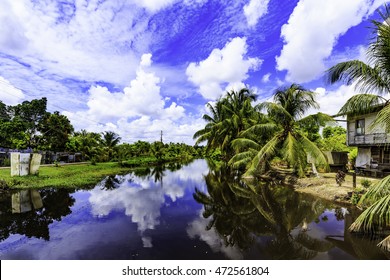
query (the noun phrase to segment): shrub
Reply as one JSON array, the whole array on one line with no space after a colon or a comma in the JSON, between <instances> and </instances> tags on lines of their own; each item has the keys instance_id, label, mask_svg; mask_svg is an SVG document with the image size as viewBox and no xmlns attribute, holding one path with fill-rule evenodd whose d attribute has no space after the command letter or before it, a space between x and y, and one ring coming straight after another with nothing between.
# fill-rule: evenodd
<instances>
[{"instance_id":1,"label":"shrub","mask_svg":"<svg viewBox=\"0 0 390 280\"><path fill-rule=\"evenodd\" d=\"M362 179L361 181L361 185L365 188L369 188L372 184L372 182L370 180L366 179Z\"/></svg>"},{"instance_id":2,"label":"shrub","mask_svg":"<svg viewBox=\"0 0 390 280\"><path fill-rule=\"evenodd\" d=\"M336 178L335 178L338 185L341 186L342 184L345 180L346 173L342 172L344 171L339 170L336 174Z\"/></svg>"},{"instance_id":3,"label":"shrub","mask_svg":"<svg viewBox=\"0 0 390 280\"><path fill-rule=\"evenodd\" d=\"M357 193L359 192L354 192L352 195L351 199L351 203L354 205L357 205L361 197L361 194Z\"/></svg>"}]
</instances>

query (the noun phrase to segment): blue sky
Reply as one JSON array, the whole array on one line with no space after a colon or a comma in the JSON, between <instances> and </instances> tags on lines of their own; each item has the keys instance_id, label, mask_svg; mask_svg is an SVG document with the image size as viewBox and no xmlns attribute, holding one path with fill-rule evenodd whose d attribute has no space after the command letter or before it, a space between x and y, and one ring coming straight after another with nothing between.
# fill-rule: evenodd
<instances>
[{"instance_id":1,"label":"blue sky","mask_svg":"<svg viewBox=\"0 0 390 280\"><path fill-rule=\"evenodd\" d=\"M341 84L326 85L323 75L325 70L336 63L352 59L365 60L365 51L373 34L369 28L371 19L378 16L374 11L387 2L380 0L290 0L238 0L234 1L216 0L49 0L0 0L0 100L10 105L37 98L48 97L48 111L59 111L68 116L76 130L85 129L98 132L110 130L117 132L127 142L159 140L161 129L164 134L164 141L193 143L192 134L204 126L202 116L206 112L205 103L214 101L229 90L248 87L258 95L258 102L269 99L277 87L298 83L318 93L317 99L323 112L333 114L337 112L347 99L356 93L354 87Z\"/></svg>"}]
</instances>

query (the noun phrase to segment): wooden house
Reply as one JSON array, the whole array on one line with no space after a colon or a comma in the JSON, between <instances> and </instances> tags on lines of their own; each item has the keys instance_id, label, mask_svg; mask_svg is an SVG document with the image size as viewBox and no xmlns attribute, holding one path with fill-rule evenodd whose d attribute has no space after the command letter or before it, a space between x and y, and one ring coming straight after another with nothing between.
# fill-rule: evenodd
<instances>
[{"instance_id":1,"label":"wooden house","mask_svg":"<svg viewBox=\"0 0 390 280\"><path fill-rule=\"evenodd\" d=\"M376 117L377 113L382 107L378 107L374 112L363 115L351 116L347 116L347 146L354 146L358 148L358 154L356 160L355 167L359 170L366 173L372 173L369 175L380 176L387 175L386 173L390 174L390 134L385 133L384 129L379 127L373 127L372 124Z\"/></svg>"}]
</instances>

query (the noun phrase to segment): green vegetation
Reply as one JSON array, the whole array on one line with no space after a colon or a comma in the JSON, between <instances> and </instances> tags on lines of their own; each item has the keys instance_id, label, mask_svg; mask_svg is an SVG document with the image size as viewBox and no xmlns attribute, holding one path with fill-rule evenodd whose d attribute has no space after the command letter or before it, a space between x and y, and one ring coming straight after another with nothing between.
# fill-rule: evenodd
<instances>
[{"instance_id":1,"label":"green vegetation","mask_svg":"<svg viewBox=\"0 0 390 280\"><path fill-rule=\"evenodd\" d=\"M59 114L59 112L50 113L46 111L47 103L47 99L43 98L30 101L24 101L23 103L13 106L7 106L0 100L0 147L5 147L15 149L24 149L28 148L55 151L64 151L69 137L74 129L67 117Z\"/></svg>"},{"instance_id":2,"label":"green vegetation","mask_svg":"<svg viewBox=\"0 0 390 280\"><path fill-rule=\"evenodd\" d=\"M324 151L350 152L358 149L355 147L350 147L346 145L346 129L340 126L325 126L322 132L322 138L317 141L319 148Z\"/></svg>"},{"instance_id":3,"label":"green vegetation","mask_svg":"<svg viewBox=\"0 0 390 280\"><path fill-rule=\"evenodd\" d=\"M46 97L38 100L26 101L15 106L7 106L0 101L0 147L12 149L25 149L30 148L35 151L65 152L81 154L81 161L89 161L93 164L104 162L113 162L118 161L120 165L127 165L136 166L145 162L165 162L174 159L183 160L205 156L203 147L198 146L194 147L181 143L166 143L158 142L150 143L143 141L138 141L132 144L124 143L120 144L121 137L113 131L106 131L102 133L90 132L83 130L75 132L69 120L58 112L50 113L46 111L47 103ZM9 158L1 158L0 163L3 166L9 166ZM149 160L144 158L152 158Z\"/></svg>"},{"instance_id":4,"label":"green vegetation","mask_svg":"<svg viewBox=\"0 0 390 280\"><path fill-rule=\"evenodd\" d=\"M207 106L211 113L211 115L206 114L202 117L207 123L204 129L197 131L194 135L194 139L197 139L196 145L207 140L206 146L207 150L219 148L222 158L227 162L234 154L231 144L232 141L237 138L240 133L260 121L261 117L255 110L251 103L257 99L249 90L244 88L238 92L232 91L227 93L226 97L221 98L213 105L208 102Z\"/></svg>"},{"instance_id":5,"label":"green vegetation","mask_svg":"<svg viewBox=\"0 0 390 280\"><path fill-rule=\"evenodd\" d=\"M229 163L232 168L244 170L246 175L257 175L269 170L271 161L276 157L283 159L288 165L292 167L296 174L301 177L305 175L308 154L316 163L327 167L327 162L325 157L317 146L311 139L318 139L312 136L318 134L319 127L325 125L327 121L332 121L331 117L321 113L305 117L302 116L311 108L319 108L315 100L315 94L293 83L290 87L277 89L274 96L274 102L264 102L252 107L255 97L246 89L236 92L229 92L226 97L219 99L215 105L208 104L212 116L204 114L204 119L208 122L205 128L195 133L194 137L199 143L207 140L207 148L219 148L224 161Z\"/></svg>"},{"instance_id":6,"label":"green vegetation","mask_svg":"<svg viewBox=\"0 0 390 280\"><path fill-rule=\"evenodd\" d=\"M233 146L240 152L229 161L235 166L240 166L245 163L247 167L246 175L252 175L257 173L266 171L271 160L276 156L283 158L299 177L304 177L306 168L308 155L317 164L327 167L327 160L316 144L311 141L307 136L307 131L305 128L310 127L314 124L318 127L333 119L329 116L321 113L304 117L302 116L310 109L319 107L315 99L315 93L307 90L296 84L292 84L290 87L277 89L274 95L274 102L263 102L256 106L257 111L267 110L267 122L254 125L241 133L240 137L233 141ZM258 139L258 135L266 135L268 139L264 145Z\"/></svg>"},{"instance_id":7,"label":"green vegetation","mask_svg":"<svg viewBox=\"0 0 390 280\"><path fill-rule=\"evenodd\" d=\"M313 259L320 252L328 250L332 245L326 242L313 238L307 233L308 225L316 219L327 207L331 207L331 204L315 203L294 191L294 189L252 180L235 180L230 171L223 167L208 173L205 177L207 188L207 193L196 189L193 195L195 200L204 206L203 217L208 218L207 230L213 230L227 246L234 246L242 250L253 247L255 243L258 249L268 253L268 258L277 259L288 259L292 258L305 259ZM273 236L272 240L256 243L256 236ZM302 230L293 232L297 227Z\"/></svg>"},{"instance_id":8,"label":"green vegetation","mask_svg":"<svg viewBox=\"0 0 390 280\"><path fill-rule=\"evenodd\" d=\"M39 175L35 176L34 175L18 177L10 177L10 169L0 169L0 176L7 184L10 188L36 188L59 187L71 188L92 187L106 176L116 174L120 174L127 171L129 169L121 167L116 163L100 163L95 165L88 164L76 165L66 165L57 167L53 166L43 167L40 168Z\"/></svg>"},{"instance_id":9,"label":"green vegetation","mask_svg":"<svg viewBox=\"0 0 390 280\"><path fill-rule=\"evenodd\" d=\"M154 157L135 157L124 162L120 165L116 162L111 162L92 164L63 165L45 166L41 167L39 171L39 175L34 175L18 177L11 177L9 168L0 169L0 188L46 188L50 187L61 188L86 188L93 187L106 176L119 174L123 174L129 172L130 168L142 168L154 165L160 165L162 161ZM175 158L171 158L171 160L166 159L165 162L173 162Z\"/></svg>"},{"instance_id":10,"label":"green vegetation","mask_svg":"<svg viewBox=\"0 0 390 280\"><path fill-rule=\"evenodd\" d=\"M355 83L356 88L363 92L375 92L381 94L386 94L390 93L390 57L389 53L390 45L390 27L389 23L390 13L390 7L385 5L383 11L379 11L380 21L372 20L374 38L371 42L367 51L368 64L361 61L356 60L339 63L328 70L328 79L331 84L338 81L343 81L348 84ZM362 207L368 207L356 220L349 229L354 232L359 232L379 234L383 233L390 228L390 175L370 188L361 198L358 203ZM349 99L339 112L340 115L358 115L380 110L372 126L382 126L388 134L390 131L390 103L384 98L379 95L366 93L356 95ZM390 251L390 235L377 245Z\"/></svg>"}]
</instances>

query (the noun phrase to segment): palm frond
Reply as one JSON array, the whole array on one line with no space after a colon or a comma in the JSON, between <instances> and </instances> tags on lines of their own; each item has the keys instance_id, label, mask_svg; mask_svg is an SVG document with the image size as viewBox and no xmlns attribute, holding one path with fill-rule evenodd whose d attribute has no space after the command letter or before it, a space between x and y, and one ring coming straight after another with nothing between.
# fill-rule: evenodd
<instances>
[{"instance_id":1,"label":"palm frond","mask_svg":"<svg viewBox=\"0 0 390 280\"><path fill-rule=\"evenodd\" d=\"M315 160L315 163L323 166L327 170L329 170L329 167L328 162L326 157L318 147L315 143L311 142L307 137L302 134L300 134L299 140L301 143L303 148L308 155Z\"/></svg>"},{"instance_id":2,"label":"palm frond","mask_svg":"<svg viewBox=\"0 0 390 280\"><path fill-rule=\"evenodd\" d=\"M355 82L355 88L363 92L371 92L375 91L379 93L384 93L389 92L389 86L386 80L384 79L380 69L377 67L373 67L361 61L357 60L352 60L345 62L341 62L327 70L327 74L328 82L332 84L336 82L341 81L349 85Z\"/></svg>"},{"instance_id":3,"label":"palm frond","mask_svg":"<svg viewBox=\"0 0 390 280\"><path fill-rule=\"evenodd\" d=\"M378 244L376 245L380 248L384 250L389 252L390 250L390 235L388 236Z\"/></svg>"},{"instance_id":4,"label":"palm frond","mask_svg":"<svg viewBox=\"0 0 390 280\"><path fill-rule=\"evenodd\" d=\"M288 87L282 87L277 89L274 96L274 102L282 106L291 115L293 119L297 119L305 114L308 109L313 108L319 109L319 104L315 101L315 97L318 93L307 90L299 84L293 84Z\"/></svg>"},{"instance_id":5,"label":"palm frond","mask_svg":"<svg viewBox=\"0 0 390 280\"><path fill-rule=\"evenodd\" d=\"M245 176L249 176L253 175L256 171L262 170L268 162L276 153L276 148L278 144L280 144L283 139L280 134L276 134L272 139L265 144L255 156L253 159L249 168L244 175Z\"/></svg>"},{"instance_id":6,"label":"palm frond","mask_svg":"<svg viewBox=\"0 0 390 280\"><path fill-rule=\"evenodd\" d=\"M250 139L244 138L238 138L232 141L232 147L237 151L241 151L245 149L251 149L260 150L261 146L255 141Z\"/></svg>"},{"instance_id":7,"label":"palm frond","mask_svg":"<svg viewBox=\"0 0 390 280\"><path fill-rule=\"evenodd\" d=\"M249 138L253 139L255 137L259 135L271 135L279 130L280 130L280 128L277 124L273 123L265 123L263 124L257 124L252 126L245 130L240 133L240 136L245 138Z\"/></svg>"},{"instance_id":8,"label":"palm frond","mask_svg":"<svg viewBox=\"0 0 390 280\"><path fill-rule=\"evenodd\" d=\"M383 197L379 200L374 203L361 214L350 227L349 230L353 232L374 232L379 231L385 228L390 226L390 195L388 195Z\"/></svg>"},{"instance_id":9,"label":"palm frond","mask_svg":"<svg viewBox=\"0 0 390 280\"><path fill-rule=\"evenodd\" d=\"M271 212L270 210L269 212L267 205L264 201L261 196L257 195L252 195L252 199L251 200L254 205L261 215L272 225L278 224L277 223L274 217Z\"/></svg>"},{"instance_id":10,"label":"palm frond","mask_svg":"<svg viewBox=\"0 0 390 280\"><path fill-rule=\"evenodd\" d=\"M298 121L297 122L299 125L304 127L314 123L315 124L319 126L324 126L328 124L328 123L333 124L337 124L337 123L334 119L334 118L327 114L320 112L319 112L316 114L310 115L301 119Z\"/></svg>"},{"instance_id":11,"label":"palm frond","mask_svg":"<svg viewBox=\"0 0 390 280\"><path fill-rule=\"evenodd\" d=\"M376 116L375 120L373 121L369 127L370 129L374 131L376 130L381 131L385 131L386 133L390 133L390 106L389 104L385 104L387 105L381 109Z\"/></svg>"},{"instance_id":12,"label":"palm frond","mask_svg":"<svg viewBox=\"0 0 390 280\"><path fill-rule=\"evenodd\" d=\"M358 94L351 97L343 106L339 111L337 115L342 116L340 115L345 115L354 116L361 115L377 111L380 106L382 106L386 103L386 99L378 95L372 94Z\"/></svg>"},{"instance_id":13,"label":"palm frond","mask_svg":"<svg viewBox=\"0 0 390 280\"><path fill-rule=\"evenodd\" d=\"M236 184L228 184L229 187L234 194L240 197L247 198L251 198L252 194L252 192L250 190L243 188L240 186Z\"/></svg>"},{"instance_id":14,"label":"palm frond","mask_svg":"<svg viewBox=\"0 0 390 280\"><path fill-rule=\"evenodd\" d=\"M307 161L306 160L306 155L303 149L303 148L297 139L289 132L284 142L284 152L285 158L293 167L300 177L303 177L305 173L304 170L306 166Z\"/></svg>"},{"instance_id":15,"label":"palm frond","mask_svg":"<svg viewBox=\"0 0 390 280\"><path fill-rule=\"evenodd\" d=\"M260 111L265 110L267 111L269 117L277 122L281 122L285 123L285 122L294 120L294 116L293 116L281 105L276 103L270 102L264 102L257 105L256 106L256 110Z\"/></svg>"},{"instance_id":16,"label":"palm frond","mask_svg":"<svg viewBox=\"0 0 390 280\"><path fill-rule=\"evenodd\" d=\"M229 160L228 164L232 166L234 168L246 167L252 160L256 154L256 151L254 150L249 150L243 152L237 153Z\"/></svg>"},{"instance_id":17,"label":"palm frond","mask_svg":"<svg viewBox=\"0 0 390 280\"><path fill-rule=\"evenodd\" d=\"M369 189L361 198L359 201L359 205L364 206L370 206L381 198L385 196L390 195L390 175L389 175L373 185Z\"/></svg>"}]
</instances>

